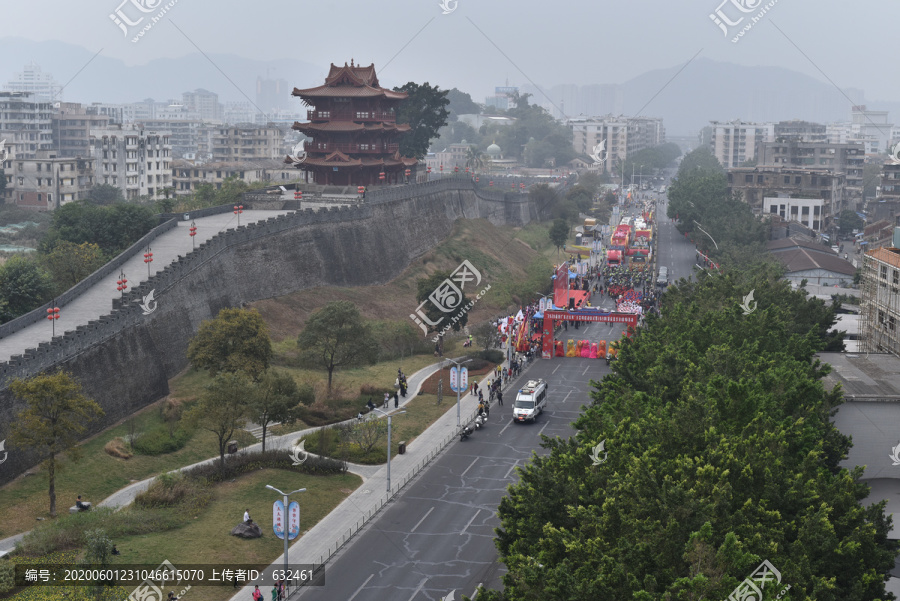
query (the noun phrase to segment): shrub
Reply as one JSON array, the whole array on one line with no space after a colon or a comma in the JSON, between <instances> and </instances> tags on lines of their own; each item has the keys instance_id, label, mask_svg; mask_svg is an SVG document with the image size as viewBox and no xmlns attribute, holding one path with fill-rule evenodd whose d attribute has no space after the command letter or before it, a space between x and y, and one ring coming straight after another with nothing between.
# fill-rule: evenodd
<instances>
[{"instance_id":1,"label":"shrub","mask_svg":"<svg viewBox=\"0 0 900 601\"><path fill-rule=\"evenodd\" d=\"M164 474L155 479L147 490L136 496L134 503L136 507L145 509L170 508L182 506L195 511L206 507L212 498L211 492L202 484L193 479L186 478L182 473Z\"/></svg>"},{"instance_id":2,"label":"shrub","mask_svg":"<svg viewBox=\"0 0 900 601\"><path fill-rule=\"evenodd\" d=\"M341 474L347 471L347 465L343 462L332 459L310 456L305 462L298 466L293 466L293 460L290 453L284 450L269 450L264 453L260 452L242 452L227 458L223 471L218 461L207 463L184 471L185 478L211 483L219 482L232 479L242 474L266 468L283 469L313 475L328 475Z\"/></svg>"},{"instance_id":3,"label":"shrub","mask_svg":"<svg viewBox=\"0 0 900 601\"><path fill-rule=\"evenodd\" d=\"M121 437L116 437L108 442L104 447L104 451L111 456L116 458L127 459L131 458L134 455L128 450L126 441Z\"/></svg>"},{"instance_id":4,"label":"shrub","mask_svg":"<svg viewBox=\"0 0 900 601\"><path fill-rule=\"evenodd\" d=\"M183 448L192 437L192 431L184 427L180 427L170 434L169 430L164 426L160 426L144 433L135 439L132 446L137 453L154 456L174 452Z\"/></svg>"},{"instance_id":5,"label":"shrub","mask_svg":"<svg viewBox=\"0 0 900 601\"><path fill-rule=\"evenodd\" d=\"M109 537L113 539L126 536L171 530L184 524L187 520L181 513L168 510L144 510L128 509L118 512L109 508L98 508L90 511L63 516L54 521L43 522L26 535L17 545L18 550L27 556L42 556L53 552L79 548L86 544L86 531L99 528L104 529Z\"/></svg>"},{"instance_id":6,"label":"shrub","mask_svg":"<svg viewBox=\"0 0 900 601\"><path fill-rule=\"evenodd\" d=\"M4 594L12 590L14 587L15 582L14 577L14 564L9 561L0 561L0 594Z\"/></svg>"},{"instance_id":7,"label":"shrub","mask_svg":"<svg viewBox=\"0 0 900 601\"><path fill-rule=\"evenodd\" d=\"M91 564L97 564L104 567L108 566L112 555L113 544L111 540L107 535L104 529L97 528L86 531L85 536L86 547L85 562Z\"/></svg>"},{"instance_id":8,"label":"shrub","mask_svg":"<svg viewBox=\"0 0 900 601\"><path fill-rule=\"evenodd\" d=\"M505 360L506 356L502 351L495 349L491 349L484 351L478 351L468 355L474 359L481 359L494 364L500 364ZM475 369L474 367L469 369Z\"/></svg>"},{"instance_id":9,"label":"shrub","mask_svg":"<svg viewBox=\"0 0 900 601\"><path fill-rule=\"evenodd\" d=\"M385 386L376 386L369 384L365 384L360 387L360 396L362 397L375 396L382 399L385 393L393 394L396 389L392 386L389 387Z\"/></svg>"},{"instance_id":10,"label":"shrub","mask_svg":"<svg viewBox=\"0 0 900 601\"><path fill-rule=\"evenodd\" d=\"M466 365L467 369L471 372L476 372L484 369L490 366L490 362L482 358L476 358L471 359Z\"/></svg>"}]
</instances>

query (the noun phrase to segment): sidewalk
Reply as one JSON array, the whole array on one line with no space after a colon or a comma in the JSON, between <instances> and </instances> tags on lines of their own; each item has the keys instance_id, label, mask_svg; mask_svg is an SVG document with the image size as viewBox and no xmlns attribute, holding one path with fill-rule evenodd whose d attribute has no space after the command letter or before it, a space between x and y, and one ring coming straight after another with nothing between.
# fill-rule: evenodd
<instances>
[{"instance_id":1,"label":"sidewalk","mask_svg":"<svg viewBox=\"0 0 900 601\"><path fill-rule=\"evenodd\" d=\"M315 550L308 556L291 558L292 564L307 563L320 563L331 555L349 536L336 542L337 533L346 533L350 527L353 533L386 502L386 466L367 466L348 463L348 471L362 477L363 485L309 532L293 542L304 540L304 551ZM449 411L424 432L408 447L405 455L395 457L392 461L392 489L395 493L432 458L457 432L455 411ZM138 494L146 490L157 476L154 476L121 489L100 502L98 506L118 509L131 503ZM408 393L406 398L400 398L400 408L416 397L424 381L438 370L442 363L435 363L420 370L408 377ZM289 449L295 440L314 433L320 428L309 428L304 430L277 437L267 437L267 449ZM0 540L0 555L13 550L15 546L27 533L23 533ZM474 397L465 394L462 398L462 415L471 417L476 407ZM217 456L173 471L179 471L219 461ZM244 449L250 451L261 450L261 442ZM69 507L60 507L61 513ZM283 563L283 557L277 561Z\"/></svg>"},{"instance_id":2,"label":"sidewalk","mask_svg":"<svg viewBox=\"0 0 900 601\"><path fill-rule=\"evenodd\" d=\"M289 561L291 566L310 565L321 566L360 530L396 494L458 435L456 411L449 410L407 446L405 455L398 455L391 460L391 493L387 493L387 466L376 466L377 470L369 475L362 485L312 528L293 541L289 550ZM423 382L439 369L439 363L425 368L408 378L409 388L408 400L416 396ZM460 399L462 424L471 423L477 410L477 398L471 394L463 394ZM231 601L245 601L252 598L253 584L249 584L233 596ZM270 564L280 566L284 564L283 554ZM297 439L296 433L290 438Z\"/></svg>"}]
</instances>

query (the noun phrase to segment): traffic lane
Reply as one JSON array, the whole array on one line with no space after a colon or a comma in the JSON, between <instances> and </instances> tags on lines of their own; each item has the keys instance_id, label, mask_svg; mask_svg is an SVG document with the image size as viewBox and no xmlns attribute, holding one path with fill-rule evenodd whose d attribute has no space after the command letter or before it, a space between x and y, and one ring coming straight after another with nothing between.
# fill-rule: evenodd
<instances>
[{"instance_id":1,"label":"traffic lane","mask_svg":"<svg viewBox=\"0 0 900 601\"><path fill-rule=\"evenodd\" d=\"M660 217L657 222L659 235L657 241L658 265L665 265L669 268L671 284L681 279L690 279L694 273L693 267L696 262L696 247L684 235L679 233L673 221L667 218L664 213L660 213Z\"/></svg>"},{"instance_id":2,"label":"traffic lane","mask_svg":"<svg viewBox=\"0 0 900 601\"><path fill-rule=\"evenodd\" d=\"M477 431L466 441L455 440L433 465L425 470L326 567L326 586L305 589L302 600L345 599L355 601L393 599L416 601L437 600L454 590L471 594L479 584L492 588L500 588L505 567L499 562L494 544L494 529L500 525L495 511L508 486L517 480L515 468L524 465L534 452L545 453L540 447L540 434L567 436L572 435L571 422L587 399L590 379L609 369L601 359L560 358L534 362L506 387L505 406L493 405L487 427ZM512 404L517 390L529 379L544 378L548 383L548 407L534 423L520 424L512 422Z\"/></svg>"}]
</instances>

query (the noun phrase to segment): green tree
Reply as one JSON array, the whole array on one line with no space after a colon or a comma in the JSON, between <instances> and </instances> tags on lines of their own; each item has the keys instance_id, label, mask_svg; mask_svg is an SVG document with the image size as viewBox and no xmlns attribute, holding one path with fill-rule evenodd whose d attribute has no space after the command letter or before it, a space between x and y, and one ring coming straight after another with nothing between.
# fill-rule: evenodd
<instances>
[{"instance_id":1,"label":"green tree","mask_svg":"<svg viewBox=\"0 0 900 601\"><path fill-rule=\"evenodd\" d=\"M237 205L242 204L243 194L250 189L248 184L236 176L232 176L225 179L222 183L221 187L216 194L216 205Z\"/></svg>"},{"instance_id":2,"label":"green tree","mask_svg":"<svg viewBox=\"0 0 900 601\"><path fill-rule=\"evenodd\" d=\"M87 199L88 203L102 206L113 205L117 203L123 203L125 200L120 188L107 184L95 184L90 190Z\"/></svg>"},{"instance_id":3,"label":"green tree","mask_svg":"<svg viewBox=\"0 0 900 601\"><path fill-rule=\"evenodd\" d=\"M758 265L752 273L734 272L681 285L663 297L662 318L648 316L646 326L622 344L615 372L594 386L592 403L575 423L575 437L544 441L549 454L534 458L501 502L497 545L507 569L504 592L485 594L484 599L725 599L764 558L782 571L792 599L884 599L884 575L893 564L896 547L885 535L890 530L883 504L862 508L869 487L859 481L863 468L841 469L851 442L835 428L831 417L843 398L840 389L826 390L821 381L828 371L815 357L827 344L834 315L783 281L766 265ZM756 290L757 311L743 316L739 303L748 290ZM596 466L590 452L603 440L609 459Z\"/></svg>"},{"instance_id":4,"label":"green tree","mask_svg":"<svg viewBox=\"0 0 900 601\"><path fill-rule=\"evenodd\" d=\"M583 186L577 185L569 189L569 190L566 194L566 199L575 203L579 211L586 213L593 205L593 194Z\"/></svg>"},{"instance_id":5,"label":"green tree","mask_svg":"<svg viewBox=\"0 0 900 601\"><path fill-rule=\"evenodd\" d=\"M7 185L7 181L6 177L5 172L1 167L0 170L0 197L5 196L5 190Z\"/></svg>"},{"instance_id":6,"label":"green tree","mask_svg":"<svg viewBox=\"0 0 900 601\"><path fill-rule=\"evenodd\" d=\"M167 195L165 198L156 200L156 204L157 210L161 213L172 213L177 205L177 200L174 198L169 198Z\"/></svg>"},{"instance_id":7,"label":"green tree","mask_svg":"<svg viewBox=\"0 0 900 601\"><path fill-rule=\"evenodd\" d=\"M8 387L14 395L25 402L26 408L19 413L11 425L9 440L12 447L34 450L42 461L42 466L48 474L49 484L50 516L56 518L56 495L55 484L56 472L60 468L58 456L66 452L73 461L79 458L77 443L89 424L105 414L100 406L84 394L79 383L68 373L58 371L52 374L44 374L27 379L14 379Z\"/></svg>"},{"instance_id":8,"label":"green tree","mask_svg":"<svg viewBox=\"0 0 900 601\"><path fill-rule=\"evenodd\" d=\"M480 105L474 102L470 94L461 91L456 88L453 88L447 91L446 97L449 102L447 108L450 114L454 116L462 114L479 114L481 109Z\"/></svg>"},{"instance_id":9,"label":"green tree","mask_svg":"<svg viewBox=\"0 0 900 601\"><path fill-rule=\"evenodd\" d=\"M445 107L451 102L447 99L448 90L441 91L437 86L432 87L427 83L420 85L413 82L409 82L403 86L393 90L408 93L408 98L400 104L396 119L397 123L410 124L410 130L401 136L399 149L401 155L421 159L427 154L432 139L436 138L441 127L446 126L449 113Z\"/></svg>"},{"instance_id":10,"label":"green tree","mask_svg":"<svg viewBox=\"0 0 900 601\"><path fill-rule=\"evenodd\" d=\"M298 338L298 344L301 354L301 360L304 364L325 369L328 373L327 394L331 395L334 369L341 367L347 367L376 362L378 351L378 344L373 335L370 326L363 319L356 305L349 301L332 301L312 314Z\"/></svg>"},{"instance_id":11,"label":"green tree","mask_svg":"<svg viewBox=\"0 0 900 601\"><path fill-rule=\"evenodd\" d=\"M451 273L447 271L439 271L426 278L417 280L417 290L416 299L419 303L423 303L422 308L429 322L425 324L431 332L437 332L450 324L453 331L460 331L468 322L468 310L470 303L464 291L460 289L460 298L456 299L456 290L450 288L444 284L450 278ZM433 293L440 293L444 307L439 307L429 299Z\"/></svg>"},{"instance_id":12,"label":"green tree","mask_svg":"<svg viewBox=\"0 0 900 601\"><path fill-rule=\"evenodd\" d=\"M207 370L213 375L223 372L231 373L242 372L254 381L258 381L269 366L273 353L267 326L259 313L254 309L226 308L221 310L215 319L202 321L199 330L188 346L187 357L194 368Z\"/></svg>"},{"instance_id":13,"label":"green tree","mask_svg":"<svg viewBox=\"0 0 900 601\"><path fill-rule=\"evenodd\" d=\"M295 423L299 416L298 410L300 404L309 405L315 400L312 388L309 384L299 388L292 376L286 373L269 370L263 376L257 386L254 394L250 400L250 417L254 423L262 427L262 451L265 453L268 424L277 423L288 425Z\"/></svg>"},{"instance_id":14,"label":"green tree","mask_svg":"<svg viewBox=\"0 0 900 601\"><path fill-rule=\"evenodd\" d=\"M75 244L90 243L97 244L108 258L116 255L133 244L159 223L153 208L125 203L103 206L94 205L86 202L70 202L53 211L53 222L46 241L41 244L40 250L45 254L49 253L57 240L64 240Z\"/></svg>"},{"instance_id":15,"label":"green tree","mask_svg":"<svg viewBox=\"0 0 900 601\"><path fill-rule=\"evenodd\" d=\"M483 158L483 153L479 150L477 146L469 146L466 152L466 166L469 167L472 172L479 171L484 167L485 162Z\"/></svg>"},{"instance_id":16,"label":"green tree","mask_svg":"<svg viewBox=\"0 0 900 601\"><path fill-rule=\"evenodd\" d=\"M863 230L865 223L854 210L845 210L840 213L839 223L841 236L850 236L853 230Z\"/></svg>"},{"instance_id":17,"label":"green tree","mask_svg":"<svg viewBox=\"0 0 900 601\"><path fill-rule=\"evenodd\" d=\"M557 248L557 254L564 247L568 238L569 231L569 227L565 220L561 219L556 219L553 223L548 233L551 241Z\"/></svg>"},{"instance_id":18,"label":"green tree","mask_svg":"<svg viewBox=\"0 0 900 601\"><path fill-rule=\"evenodd\" d=\"M186 415L186 420L200 428L213 433L217 440L220 458L220 469L224 472L227 443L231 440L236 430L244 427L247 422L249 413L248 400L253 398L256 389L244 373L219 373L205 389L196 405Z\"/></svg>"},{"instance_id":19,"label":"green tree","mask_svg":"<svg viewBox=\"0 0 900 601\"><path fill-rule=\"evenodd\" d=\"M0 267L0 296L3 322L8 321L26 313L51 300L54 288L52 276L46 271L34 260L20 256L14 256Z\"/></svg>"},{"instance_id":20,"label":"green tree","mask_svg":"<svg viewBox=\"0 0 900 601\"><path fill-rule=\"evenodd\" d=\"M712 172L712 174L724 174L724 169L716 158L707 146L701 146L684 156L679 166L677 177L679 178L687 174L693 173L698 170Z\"/></svg>"},{"instance_id":21,"label":"green tree","mask_svg":"<svg viewBox=\"0 0 900 601\"><path fill-rule=\"evenodd\" d=\"M60 294L78 283L104 265L106 261L100 248L97 244L87 242L78 244L62 240L56 243L52 250L48 254L41 256L41 262L52 276L55 283L56 294Z\"/></svg>"}]
</instances>

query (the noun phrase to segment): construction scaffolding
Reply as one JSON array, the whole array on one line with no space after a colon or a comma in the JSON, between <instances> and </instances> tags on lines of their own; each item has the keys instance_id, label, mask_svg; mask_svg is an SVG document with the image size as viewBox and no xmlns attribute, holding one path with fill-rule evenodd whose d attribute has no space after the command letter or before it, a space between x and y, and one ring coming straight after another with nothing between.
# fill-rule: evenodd
<instances>
[{"instance_id":1,"label":"construction scaffolding","mask_svg":"<svg viewBox=\"0 0 900 601\"><path fill-rule=\"evenodd\" d=\"M861 278L860 329L860 347L862 352L871 353L889 353L900 356L900 248L880 248L864 254Z\"/></svg>"}]
</instances>

